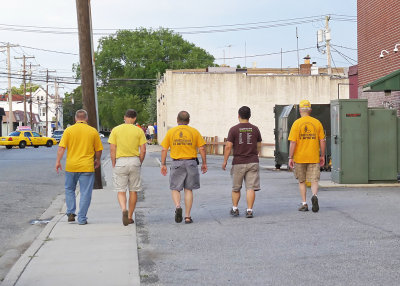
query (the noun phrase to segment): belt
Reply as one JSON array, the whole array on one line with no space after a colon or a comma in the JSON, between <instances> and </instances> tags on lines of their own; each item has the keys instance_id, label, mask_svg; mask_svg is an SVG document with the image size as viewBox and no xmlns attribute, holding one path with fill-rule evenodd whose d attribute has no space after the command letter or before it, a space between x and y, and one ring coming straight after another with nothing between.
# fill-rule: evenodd
<instances>
[{"instance_id":1,"label":"belt","mask_svg":"<svg viewBox=\"0 0 400 286\"><path fill-rule=\"evenodd\" d=\"M198 158L190 158L188 159L173 159L173 161L178 161L191 160L195 160Z\"/></svg>"}]
</instances>

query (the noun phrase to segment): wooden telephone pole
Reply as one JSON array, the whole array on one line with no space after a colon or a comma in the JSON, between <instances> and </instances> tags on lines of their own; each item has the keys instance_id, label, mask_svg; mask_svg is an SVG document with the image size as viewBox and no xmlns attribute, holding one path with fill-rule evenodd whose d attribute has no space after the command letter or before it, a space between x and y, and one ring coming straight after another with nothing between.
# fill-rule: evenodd
<instances>
[{"instance_id":1,"label":"wooden telephone pole","mask_svg":"<svg viewBox=\"0 0 400 286\"><path fill-rule=\"evenodd\" d=\"M13 131L13 117L12 98L11 78L11 69L10 52L10 48L12 47L16 47L19 45L13 45L9 43L6 43L8 44L4 46L0 46L0 48L6 48L7 50L7 58L8 78L8 100L9 106L8 125L8 132L6 133L9 133Z\"/></svg>"},{"instance_id":2,"label":"wooden telephone pole","mask_svg":"<svg viewBox=\"0 0 400 286\"><path fill-rule=\"evenodd\" d=\"M92 33L91 30L91 21L90 0L76 0L77 14L78 26L79 40L80 62L81 77L82 95L83 107L88 113L88 124L98 130L97 107L94 69L93 58ZM95 176L94 189L102 189L101 171L100 167L95 170Z\"/></svg>"},{"instance_id":3,"label":"wooden telephone pole","mask_svg":"<svg viewBox=\"0 0 400 286\"><path fill-rule=\"evenodd\" d=\"M13 57L16 59L22 59L23 61L23 86L24 104L24 126L27 126L27 109L26 105L27 101L26 94L26 59L30 58L34 58L34 56L27 56L23 55L22 57Z\"/></svg>"}]
</instances>

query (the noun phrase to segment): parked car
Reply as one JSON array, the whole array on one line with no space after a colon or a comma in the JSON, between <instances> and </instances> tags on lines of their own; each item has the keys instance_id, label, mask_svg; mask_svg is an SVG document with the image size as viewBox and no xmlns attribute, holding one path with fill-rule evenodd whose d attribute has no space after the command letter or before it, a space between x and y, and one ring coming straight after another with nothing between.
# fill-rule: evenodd
<instances>
[{"instance_id":1,"label":"parked car","mask_svg":"<svg viewBox=\"0 0 400 286\"><path fill-rule=\"evenodd\" d=\"M17 130L10 133L8 136L0 137L0 146L6 146L7 149L11 149L14 146L18 146L22 149L28 146L32 146L37 149L40 146L44 146L51 147L58 142L53 138L45 137L38 133L30 130Z\"/></svg>"},{"instance_id":2,"label":"parked car","mask_svg":"<svg viewBox=\"0 0 400 286\"><path fill-rule=\"evenodd\" d=\"M64 132L64 130L55 130L52 135L52 139L53 138L59 143Z\"/></svg>"}]
</instances>

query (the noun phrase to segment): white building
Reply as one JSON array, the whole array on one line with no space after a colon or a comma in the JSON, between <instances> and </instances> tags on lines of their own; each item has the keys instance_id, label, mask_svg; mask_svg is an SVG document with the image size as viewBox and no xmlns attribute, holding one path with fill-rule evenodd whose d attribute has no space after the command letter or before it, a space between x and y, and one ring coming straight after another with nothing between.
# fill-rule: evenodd
<instances>
[{"instance_id":1,"label":"white building","mask_svg":"<svg viewBox=\"0 0 400 286\"><path fill-rule=\"evenodd\" d=\"M38 115L40 120L38 124L33 127L34 130L46 135L46 91L39 87L32 95L32 116ZM53 95L48 95L48 128L47 135L51 136L53 129L62 129L63 124L62 115L62 106L61 101L56 99ZM12 108L13 111L20 111L24 112L24 97L20 95L13 95ZM0 95L0 107L4 108L7 114L9 110L8 95ZM2 129L3 133L2 136L6 135L13 130L8 130L8 117L4 119ZM30 94L26 94L26 100L27 121L29 125L30 101ZM18 118L14 118L14 125L20 126L24 124L24 117L18 116ZM58 123L58 128L56 128L56 120ZM34 124L35 120L33 120Z\"/></svg>"},{"instance_id":2,"label":"white building","mask_svg":"<svg viewBox=\"0 0 400 286\"><path fill-rule=\"evenodd\" d=\"M179 111L184 110L188 111L191 117L190 125L198 129L203 136L208 137L218 136L218 141L222 143L227 136L230 127L238 123L238 109L244 105L249 106L252 111L250 122L258 126L262 135L263 141L262 156L272 157L274 149L274 131L275 125L273 109L276 104L297 104L304 99L310 100L311 104L329 104L331 99L342 98L349 98L349 91L347 70L342 68L332 76L325 74L326 69L315 70L314 65L306 64L301 67L300 75L297 69L284 70L276 69L232 69L222 68L220 73L217 68L198 70L167 70L162 79L157 86L157 111L158 141L162 141L168 129L177 125L176 118ZM222 145L218 151L222 153Z\"/></svg>"}]
</instances>

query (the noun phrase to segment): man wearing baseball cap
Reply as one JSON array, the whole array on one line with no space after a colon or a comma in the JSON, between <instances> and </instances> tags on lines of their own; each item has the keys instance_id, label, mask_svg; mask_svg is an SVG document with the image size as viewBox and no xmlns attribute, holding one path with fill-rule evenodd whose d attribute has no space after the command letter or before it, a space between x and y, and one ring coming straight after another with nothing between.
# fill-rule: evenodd
<instances>
[{"instance_id":1,"label":"man wearing baseball cap","mask_svg":"<svg viewBox=\"0 0 400 286\"><path fill-rule=\"evenodd\" d=\"M319 208L317 195L318 191L318 182L320 178L320 166L324 166L325 162L325 152L326 144L324 130L320 121L310 116L311 112L311 103L307 100L302 100L299 105L299 109L301 117L294 122L291 128L288 140L290 141L289 154L289 167L294 169L295 176L299 183L299 187L302 201L299 211L308 211L308 207L306 199L306 180L311 182L311 189L313 195L311 199L313 212L318 212Z\"/></svg>"}]
</instances>

